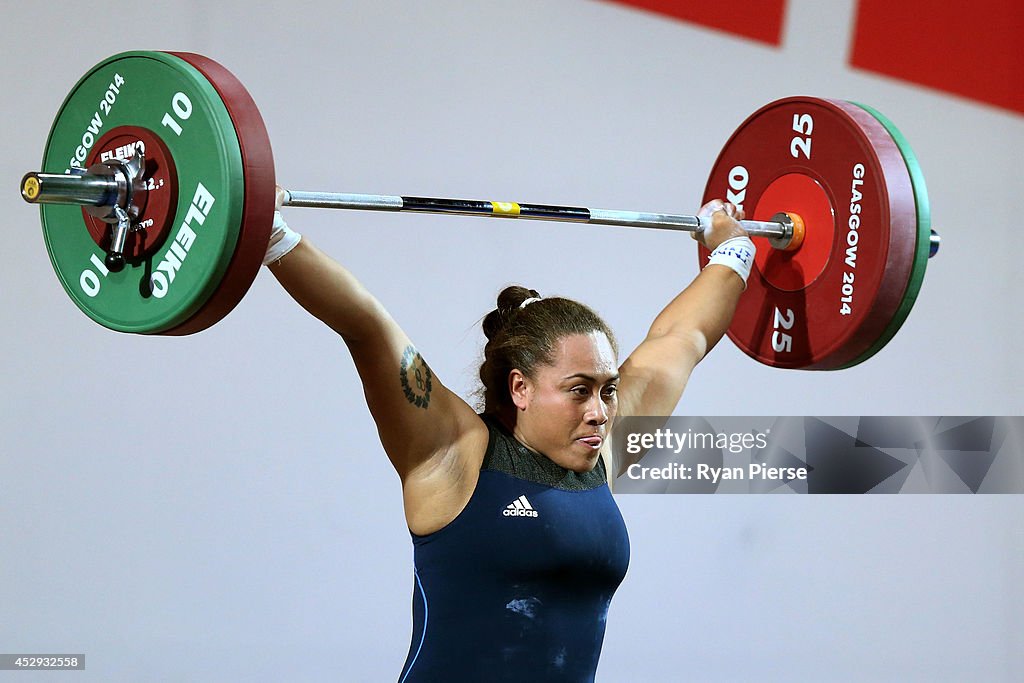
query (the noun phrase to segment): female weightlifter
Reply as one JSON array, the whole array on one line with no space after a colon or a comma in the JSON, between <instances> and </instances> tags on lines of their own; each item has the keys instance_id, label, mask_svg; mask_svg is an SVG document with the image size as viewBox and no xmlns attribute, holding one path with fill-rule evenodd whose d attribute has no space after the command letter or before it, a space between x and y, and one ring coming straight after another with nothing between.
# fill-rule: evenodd
<instances>
[{"instance_id":1,"label":"female weightlifter","mask_svg":"<svg viewBox=\"0 0 1024 683\"><path fill-rule=\"evenodd\" d=\"M402 481L405 514L414 545L413 637L399 683L475 681L594 681L611 597L626 572L629 550L625 526L607 485L615 472L609 434L617 416L672 414L693 369L726 331L754 260L754 246L737 221L743 213L717 199L702 207L702 215L713 215L712 228L694 236L713 252L709 264L655 319L646 338L620 366L615 339L607 325L588 307L565 298L545 298L520 286L504 289L482 324L487 340L480 374L485 404L481 415L443 385L390 314L348 271L289 228L277 212L265 264L296 301L339 334L351 352L384 449Z\"/></svg>"}]
</instances>

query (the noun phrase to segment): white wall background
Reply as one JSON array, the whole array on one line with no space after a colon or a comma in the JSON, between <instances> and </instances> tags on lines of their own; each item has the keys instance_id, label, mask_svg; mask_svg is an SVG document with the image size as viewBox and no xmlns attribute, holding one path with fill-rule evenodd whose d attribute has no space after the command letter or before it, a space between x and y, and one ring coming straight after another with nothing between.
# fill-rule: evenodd
<instances>
[{"instance_id":1,"label":"white wall background","mask_svg":"<svg viewBox=\"0 0 1024 683\"><path fill-rule=\"evenodd\" d=\"M0 21L5 259L0 275L2 399L0 461L0 652L85 652L85 673L21 676L36 681L396 680L410 635L411 555L397 479L382 453L351 362L338 338L295 306L265 271L240 306L218 326L191 338L147 338L110 332L89 321L66 296L49 266L36 211L16 196L21 174L36 167L53 117L67 91L92 64L123 49L188 50L212 56L238 75L258 102L273 140L279 180L291 188L489 198L685 212L697 207L709 167L732 130L761 104L792 93L871 102L900 125L924 167L944 251L931 262L917 305L895 340L867 364L839 373L784 372L756 365L725 341L698 370L678 410L684 415L1023 415L1020 307L1019 164L1024 148L1023 117L847 68L852 1L790 0L782 50L592 0L299 2L290 4L178 1L100 7L83 3L4 3ZM1021 496L693 497L622 496L619 501L633 540L631 569L613 604L599 681L753 680L1021 680L1024 676L1024 500ZM591 302L613 324L626 351L636 346L658 309L698 272L690 239L668 233L295 209L288 214L294 226L351 268L402 322L440 377L465 396L471 392L481 340L477 324L502 286L512 281Z\"/></svg>"}]
</instances>

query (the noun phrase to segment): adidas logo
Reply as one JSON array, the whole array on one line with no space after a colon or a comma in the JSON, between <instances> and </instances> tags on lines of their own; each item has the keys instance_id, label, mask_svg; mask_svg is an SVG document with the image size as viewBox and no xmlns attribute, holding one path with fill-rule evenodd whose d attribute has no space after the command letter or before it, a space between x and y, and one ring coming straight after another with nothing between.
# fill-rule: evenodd
<instances>
[{"instance_id":1,"label":"adidas logo","mask_svg":"<svg viewBox=\"0 0 1024 683\"><path fill-rule=\"evenodd\" d=\"M507 517L538 517L538 512L532 506L524 494L506 507L503 511L503 515Z\"/></svg>"}]
</instances>

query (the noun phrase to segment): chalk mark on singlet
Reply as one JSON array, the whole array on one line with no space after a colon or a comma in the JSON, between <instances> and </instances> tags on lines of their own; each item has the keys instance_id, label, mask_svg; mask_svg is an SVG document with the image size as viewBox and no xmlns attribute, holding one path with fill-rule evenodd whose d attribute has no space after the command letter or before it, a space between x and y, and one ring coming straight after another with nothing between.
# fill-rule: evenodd
<instances>
[{"instance_id":1,"label":"chalk mark on singlet","mask_svg":"<svg viewBox=\"0 0 1024 683\"><path fill-rule=\"evenodd\" d=\"M405 398L414 406L426 409L429 405L432 388L432 372L422 357L413 346L409 345L405 350L401 359L400 378Z\"/></svg>"}]
</instances>

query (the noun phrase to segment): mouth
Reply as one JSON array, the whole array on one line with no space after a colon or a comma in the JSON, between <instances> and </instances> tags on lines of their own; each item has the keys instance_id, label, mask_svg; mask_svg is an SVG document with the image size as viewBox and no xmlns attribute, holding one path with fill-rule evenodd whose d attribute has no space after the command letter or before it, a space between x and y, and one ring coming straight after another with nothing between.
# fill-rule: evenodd
<instances>
[{"instance_id":1,"label":"mouth","mask_svg":"<svg viewBox=\"0 0 1024 683\"><path fill-rule=\"evenodd\" d=\"M598 435L592 435L590 436L581 437L576 440L593 450L599 450L604 441L604 438Z\"/></svg>"}]
</instances>

